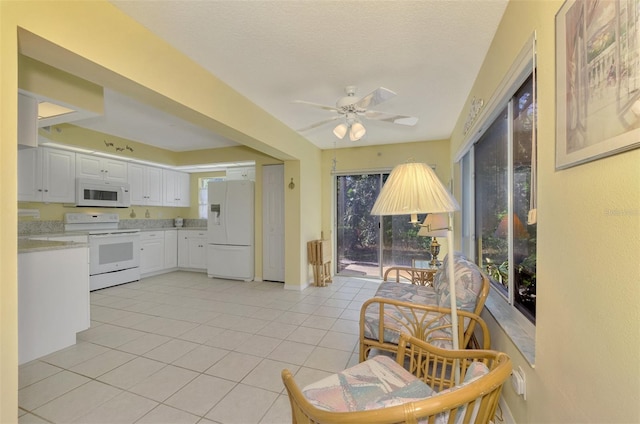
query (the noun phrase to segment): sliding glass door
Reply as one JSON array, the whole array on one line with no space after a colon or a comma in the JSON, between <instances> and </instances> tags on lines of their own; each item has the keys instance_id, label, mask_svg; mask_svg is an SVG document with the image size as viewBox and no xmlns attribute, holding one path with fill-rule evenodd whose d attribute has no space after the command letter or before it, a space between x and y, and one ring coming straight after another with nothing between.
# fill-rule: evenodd
<instances>
[{"instance_id":1,"label":"sliding glass door","mask_svg":"<svg viewBox=\"0 0 640 424\"><path fill-rule=\"evenodd\" d=\"M342 275L365 276L380 276L380 240L379 217L370 214L371 209L377 197L381 187L381 174L363 174L361 175L341 175L336 177L337 208L336 219L336 225L337 247L336 251L337 273Z\"/></svg>"},{"instance_id":2,"label":"sliding glass door","mask_svg":"<svg viewBox=\"0 0 640 424\"><path fill-rule=\"evenodd\" d=\"M374 216L369 213L389 173L374 173L371 174L336 175L336 272L341 275L377 277L382 277L385 269L394 266L411 266L414 259L429 259L428 254L429 237L417 237L419 227L411 224L409 216ZM426 215L421 215L417 218L422 222Z\"/></svg>"}]
</instances>

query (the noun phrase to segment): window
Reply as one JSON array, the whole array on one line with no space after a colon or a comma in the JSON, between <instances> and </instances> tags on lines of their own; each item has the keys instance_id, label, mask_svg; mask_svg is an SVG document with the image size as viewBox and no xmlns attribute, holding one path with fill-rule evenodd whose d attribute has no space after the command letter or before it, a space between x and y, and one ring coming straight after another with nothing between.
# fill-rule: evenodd
<instances>
[{"instance_id":1,"label":"window","mask_svg":"<svg viewBox=\"0 0 640 424\"><path fill-rule=\"evenodd\" d=\"M207 177L203 178L199 178L198 182L199 206L199 219L208 219L207 203L208 205L208 183L214 181L225 181L225 177Z\"/></svg>"},{"instance_id":2,"label":"window","mask_svg":"<svg viewBox=\"0 0 640 424\"><path fill-rule=\"evenodd\" d=\"M465 245L489 276L494 287L503 295L505 299L535 324L536 302L536 231L535 214L530 211L535 208L535 125L535 77L532 73L517 90L478 139L473 147L463 159L463 207L472 210L475 216L463 222L463 236L468 232L470 236L462 238L475 241Z\"/></svg>"}]
</instances>

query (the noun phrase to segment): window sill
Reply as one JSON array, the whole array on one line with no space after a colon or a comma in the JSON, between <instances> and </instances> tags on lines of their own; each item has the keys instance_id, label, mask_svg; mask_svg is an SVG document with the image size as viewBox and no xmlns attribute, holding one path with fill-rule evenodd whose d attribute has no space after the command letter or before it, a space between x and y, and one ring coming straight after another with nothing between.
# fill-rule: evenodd
<instances>
[{"instance_id":1,"label":"window sill","mask_svg":"<svg viewBox=\"0 0 640 424\"><path fill-rule=\"evenodd\" d=\"M513 343L529 363L533 367L535 363L535 325L526 318L514 307L508 304L504 298L492 288L491 289L485 304L486 308Z\"/></svg>"}]
</instances>

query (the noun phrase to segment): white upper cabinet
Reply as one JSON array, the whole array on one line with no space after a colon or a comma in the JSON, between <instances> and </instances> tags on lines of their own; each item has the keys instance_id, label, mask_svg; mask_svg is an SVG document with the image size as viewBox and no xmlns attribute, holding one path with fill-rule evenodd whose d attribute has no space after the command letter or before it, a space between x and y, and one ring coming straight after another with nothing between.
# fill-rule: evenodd
<instances>
[{"instance_id":1,"label":"white upper cabinet","mask_svg":"<svg viewBox=\"0 0 640 424\"><path fill-rule=\"evenodd\" d=\"M190 206L190 174L166 169L165 169L163 171L163 183L164 187L163 206L187 207Z\"/></svg>"},{"instance_id":2,"label":"white upper cabinet","mask_svg":"<svg viewBox=\"0 0 640 424\"><path fill-rule=\"evenodd\" d=\"M50 147L41 147L30 149L18 149L18 201L76 203L76 179L95 179L130 184L131 205L190 207L190 174L183 172L98 156Z\"/></svg>"},{"instance_id":3,"label":"white upper cabinet","mask_svg":"<svg viewBox=\"0 0 640 424\"><path fill-rule=\"evenodd\" d=\"M185 207L190 207L190 174L186 173L178 172L178 185L177 183L178 191L178 206Z\"/></svg>"},{"instance_id":4,"label":"white upper cabinet","mask_svg":"<svg viewBox=\"0 0 640 424\"><path fill-rule=\"evenodd\" d=\"M226 171L226 181L233 180L248 180L255 181L255 167L238 167L236 168L228 168Z\"/></svg>"},{"instance_id":5,"label":"white upper cabinet","mask_svg":"<svg viewBox=\"0 0 640 424\"><path fill-rule=\"evenodd\" d=\"M117 182L128 182L127 167L127 162L117 160L98 156L87 155L78 153L76 160L76 176L79 178L88 178L99 179Z\"/></svg>"},{"instance_id":6,"label":"white upper cabinet","mask_svg":"<svg viewBox=\"0 0 640 424\"><path fill-rule=\"evenodd\" d=\"M62 150L45 148L37 148L35 149L23 149L18 151L18 201L25 201L65 203L75 203L75 187L76 153Z\"/></svg>"},{"instance_id":7,"label":"white upper cabinet","mask_svg":"<svg viewBox=\"0 0 640 424\"><path fill-rule=\"evenodd\" d=\"M128 163L128 172L132 205L139 205L162 206L162 169L138 164Z\"/></svg>"}]
</instances>

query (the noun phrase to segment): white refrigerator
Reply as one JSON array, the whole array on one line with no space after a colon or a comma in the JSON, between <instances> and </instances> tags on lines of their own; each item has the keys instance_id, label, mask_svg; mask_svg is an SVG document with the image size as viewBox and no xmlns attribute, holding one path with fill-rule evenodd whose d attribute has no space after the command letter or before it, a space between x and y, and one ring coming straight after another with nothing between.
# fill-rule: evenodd
<instances>
[{"instance_id":1,"label":"white refrigerator","mask_svg":"<svg viewBox=\"0 0 640 424\"><path fill-rule=\"evenodd\" d=\"M207 272L209 277L250 281L254 279L254 182L247 180L238 180L236 181L210 182L208 186L208 235L207 258Z\"/></svg>"}]
</instances>

